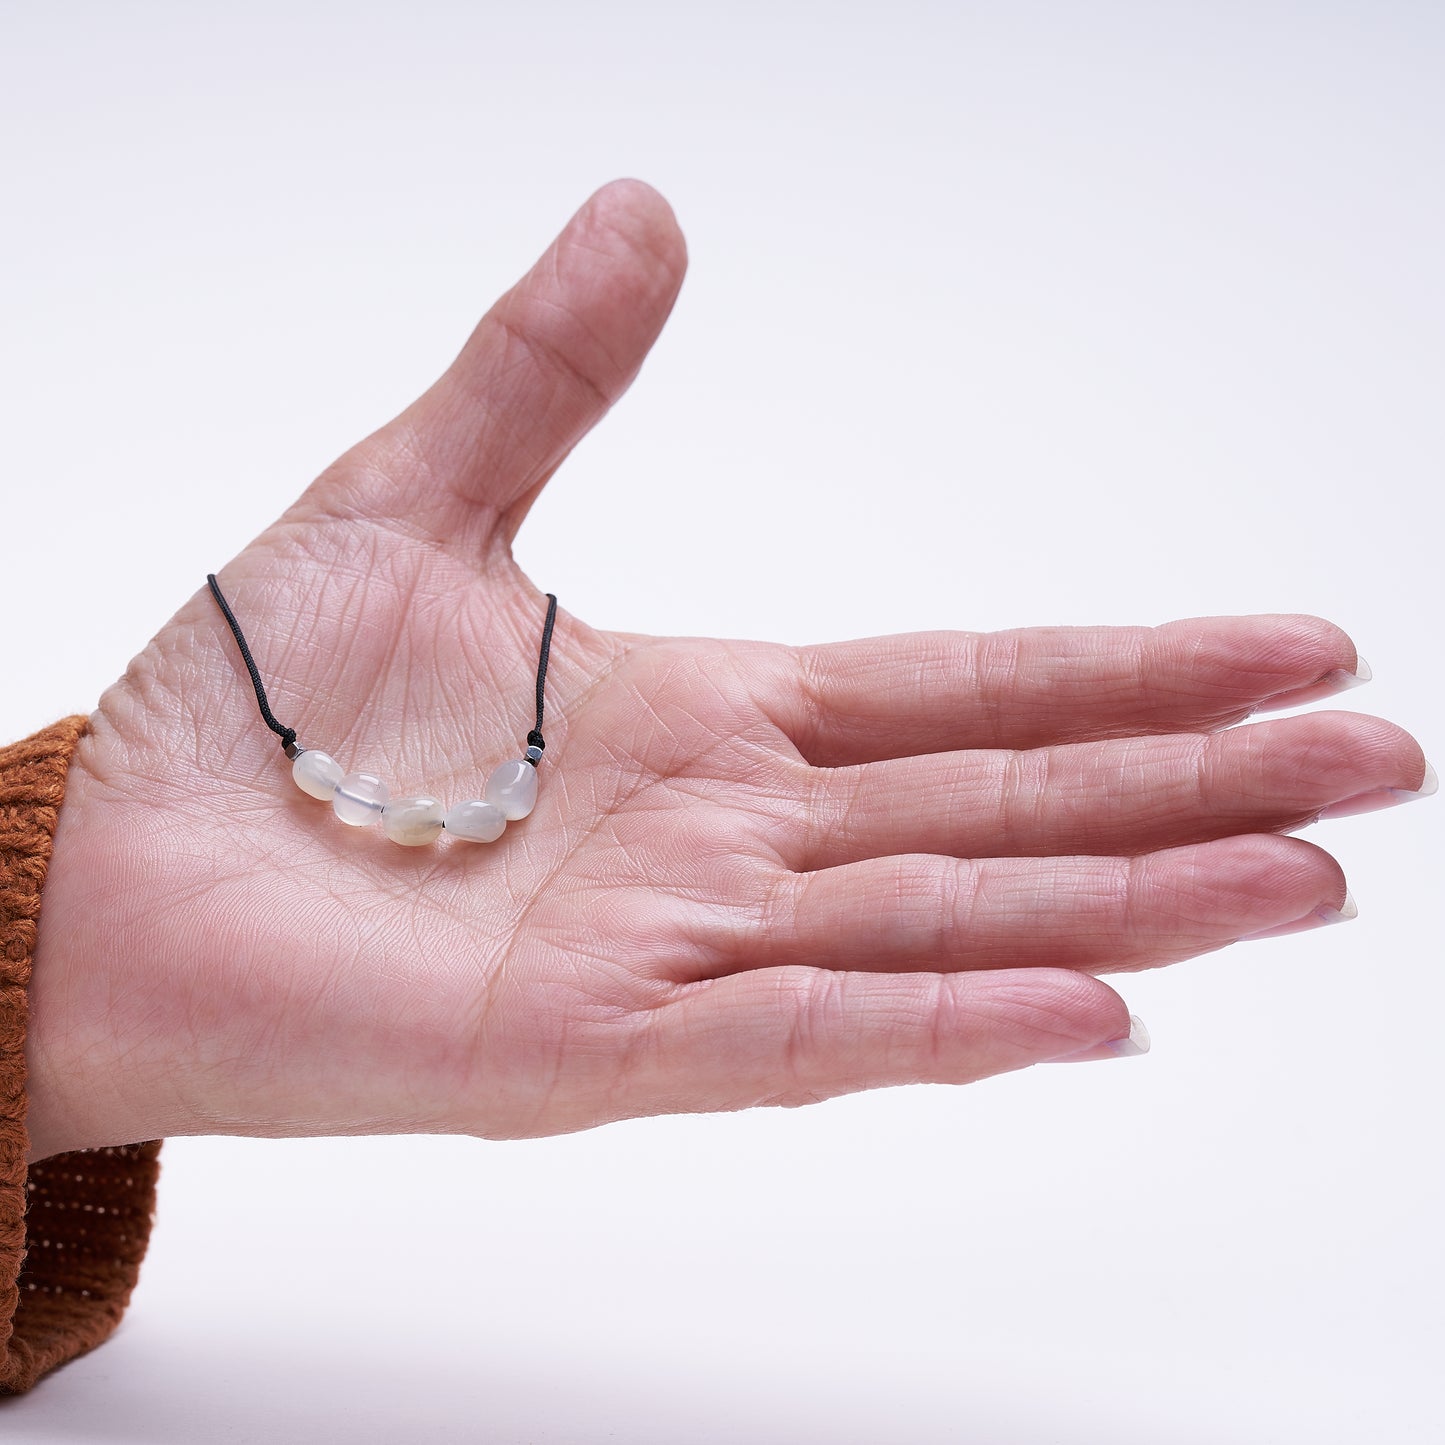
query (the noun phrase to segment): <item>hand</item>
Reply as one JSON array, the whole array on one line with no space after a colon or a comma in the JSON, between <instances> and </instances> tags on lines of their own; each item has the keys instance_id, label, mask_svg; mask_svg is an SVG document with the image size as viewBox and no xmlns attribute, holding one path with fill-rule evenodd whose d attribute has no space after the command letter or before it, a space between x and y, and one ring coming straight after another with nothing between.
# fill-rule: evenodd
<instances>
[{"instance_id":1,"label":"hand","mask_svg":"<svg viewBox=\"0 0 1445 1445\"><path fill-rule=\"evenodd\" d=\"M916 1081L964 1082L1060 1056L1099 1057L1131 1029L1126 1005L1096 974L1162 965L1342 907L1346 883L1329 854L1285 834L1345 798L1421 788L1426 764L1409 735L1373 717L1324 712L1224 731L1260 705L1318 697L1349 681L1357 654L1337 627L1309 617L1218 618L1147 629L1047 629L991 635L937 632L811 647L603 633L559 609L547 687L547 747L535 812L488 846L449 839L415 850L343 824L293 785L215 603L203 585L104 695L72 768L41 919L29 1046L33 1154L183 1133L461 1132L505 1138L569 1131L628 1116L806 1102L853 1090ZM543 595L514 563L509 546L540 487L631 381L672 306L685 268L684 244L664 200L639 182L616 182L591 198L527 277L485 316L450 370L408 410L343 457L220 573L281 719L350 768L378 772L400 793L473 798L493 765L519 753L530 718Z\"/></svg>"}]
</instances>

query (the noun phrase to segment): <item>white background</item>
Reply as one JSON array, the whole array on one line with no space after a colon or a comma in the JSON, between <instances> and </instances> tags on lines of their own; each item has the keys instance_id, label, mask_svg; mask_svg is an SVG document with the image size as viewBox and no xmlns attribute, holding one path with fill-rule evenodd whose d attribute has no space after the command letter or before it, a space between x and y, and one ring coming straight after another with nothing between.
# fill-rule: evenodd
<instances>
[{"instance_id":1,"label":"white background","mask_svg":"<svg viewBox=\"0 0 1445 1445\"><path fill-rule=\"evenodd\" d=\"M594 625L806 641L934 627L1147 621L1218 612L1317 611L1351 629L1377 680L1346 703L1403 721L1442 762L1440 553L1445 239L1445 11L1421 3L565 4L86 4L0 3L3 585L0 739L85 709L166 618L337 454L403 406L450 360L477 317L599 183L636 174L671 198L689 240L693 266L672 321L633 391L552 482L517 544L528 572ZM0 1411L6 1441L976 1442L980 1445L1439 1441L1442 1429L1440 808L1427 803L1311 830L1347 867L1359 921L1114 981L1155 1034L1150 1057L856 1097L805 1110L646 1121L530 1144L434 1139L168 1142L154 1244L119 1336Z\"/></svg>"}]
</instances>

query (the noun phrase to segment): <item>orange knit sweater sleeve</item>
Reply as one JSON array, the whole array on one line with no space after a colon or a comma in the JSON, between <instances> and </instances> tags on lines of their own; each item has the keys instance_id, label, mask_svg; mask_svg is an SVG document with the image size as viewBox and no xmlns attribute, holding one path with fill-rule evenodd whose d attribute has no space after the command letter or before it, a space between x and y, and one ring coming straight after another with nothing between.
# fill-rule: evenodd
<instances>
[{"instance_id":1,"label":"orange knit sweater sleeve","mask_svg":"<svg viewBox=\"0 0 1445 1445\"><path fill-rule=\"evenodd\" d=\"M101 1343L116 1328L134 1287L151 1228L160 1141L59 1154L27 1167L25 1036L28 986L41 912L41 896L71 757L88 724L84 716L71 716L0 750L0 1394L27 1391L42 1374Z\"/></svg>"}]
</instances>

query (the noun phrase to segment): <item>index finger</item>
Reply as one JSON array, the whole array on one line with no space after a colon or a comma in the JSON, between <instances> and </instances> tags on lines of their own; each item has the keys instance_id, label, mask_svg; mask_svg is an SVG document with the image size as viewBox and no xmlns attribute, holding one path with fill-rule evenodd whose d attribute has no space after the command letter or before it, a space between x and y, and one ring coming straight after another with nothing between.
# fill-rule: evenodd
<instances>
[{"instance_id":1,"label":"index finger","mask_svg":"<svg viewBox=\"0 0 1445 1445\"><path fill-rule=\"evenodd\" d=\"M841 766L968 747L1016 749L1121 736L1211 730L1234 723L1260 708L1288 706L1330 695L1368 679L1352 640L1336 625L1313 616L1287 614L1186 619L1154 627L1047 627L991 633L931 631L794 648L795 669L774 716L808 762L820 766Z\"/></svg>"}]
</instances>

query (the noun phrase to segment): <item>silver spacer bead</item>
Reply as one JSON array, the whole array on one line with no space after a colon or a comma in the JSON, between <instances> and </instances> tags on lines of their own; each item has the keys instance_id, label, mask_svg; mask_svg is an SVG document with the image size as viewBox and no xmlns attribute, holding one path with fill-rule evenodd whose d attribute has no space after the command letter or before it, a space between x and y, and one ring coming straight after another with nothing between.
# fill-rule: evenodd
<instances>
[{"instance_id":1,"label":"silver spacer bead","mask_svg":"<svg viewBox=\"0 0 1445 1445\"><path fill-rule=\"evenodd\" d=\"M294 760L307 749L298 743L293 741L284 745L283 750L288 759Z\"/></svg>"},{"instance_id":2,"label":"silver spacer bead","mask_svg":"<svg viewBox=\"0 0 1445 1445\"><path fill-rule=\"evenodd\" d=\"M530 763L535 767L541 759L543 755L543 750L535 745L529 745L524 754L524 760Z\"/></svg>"}]
</instances>

